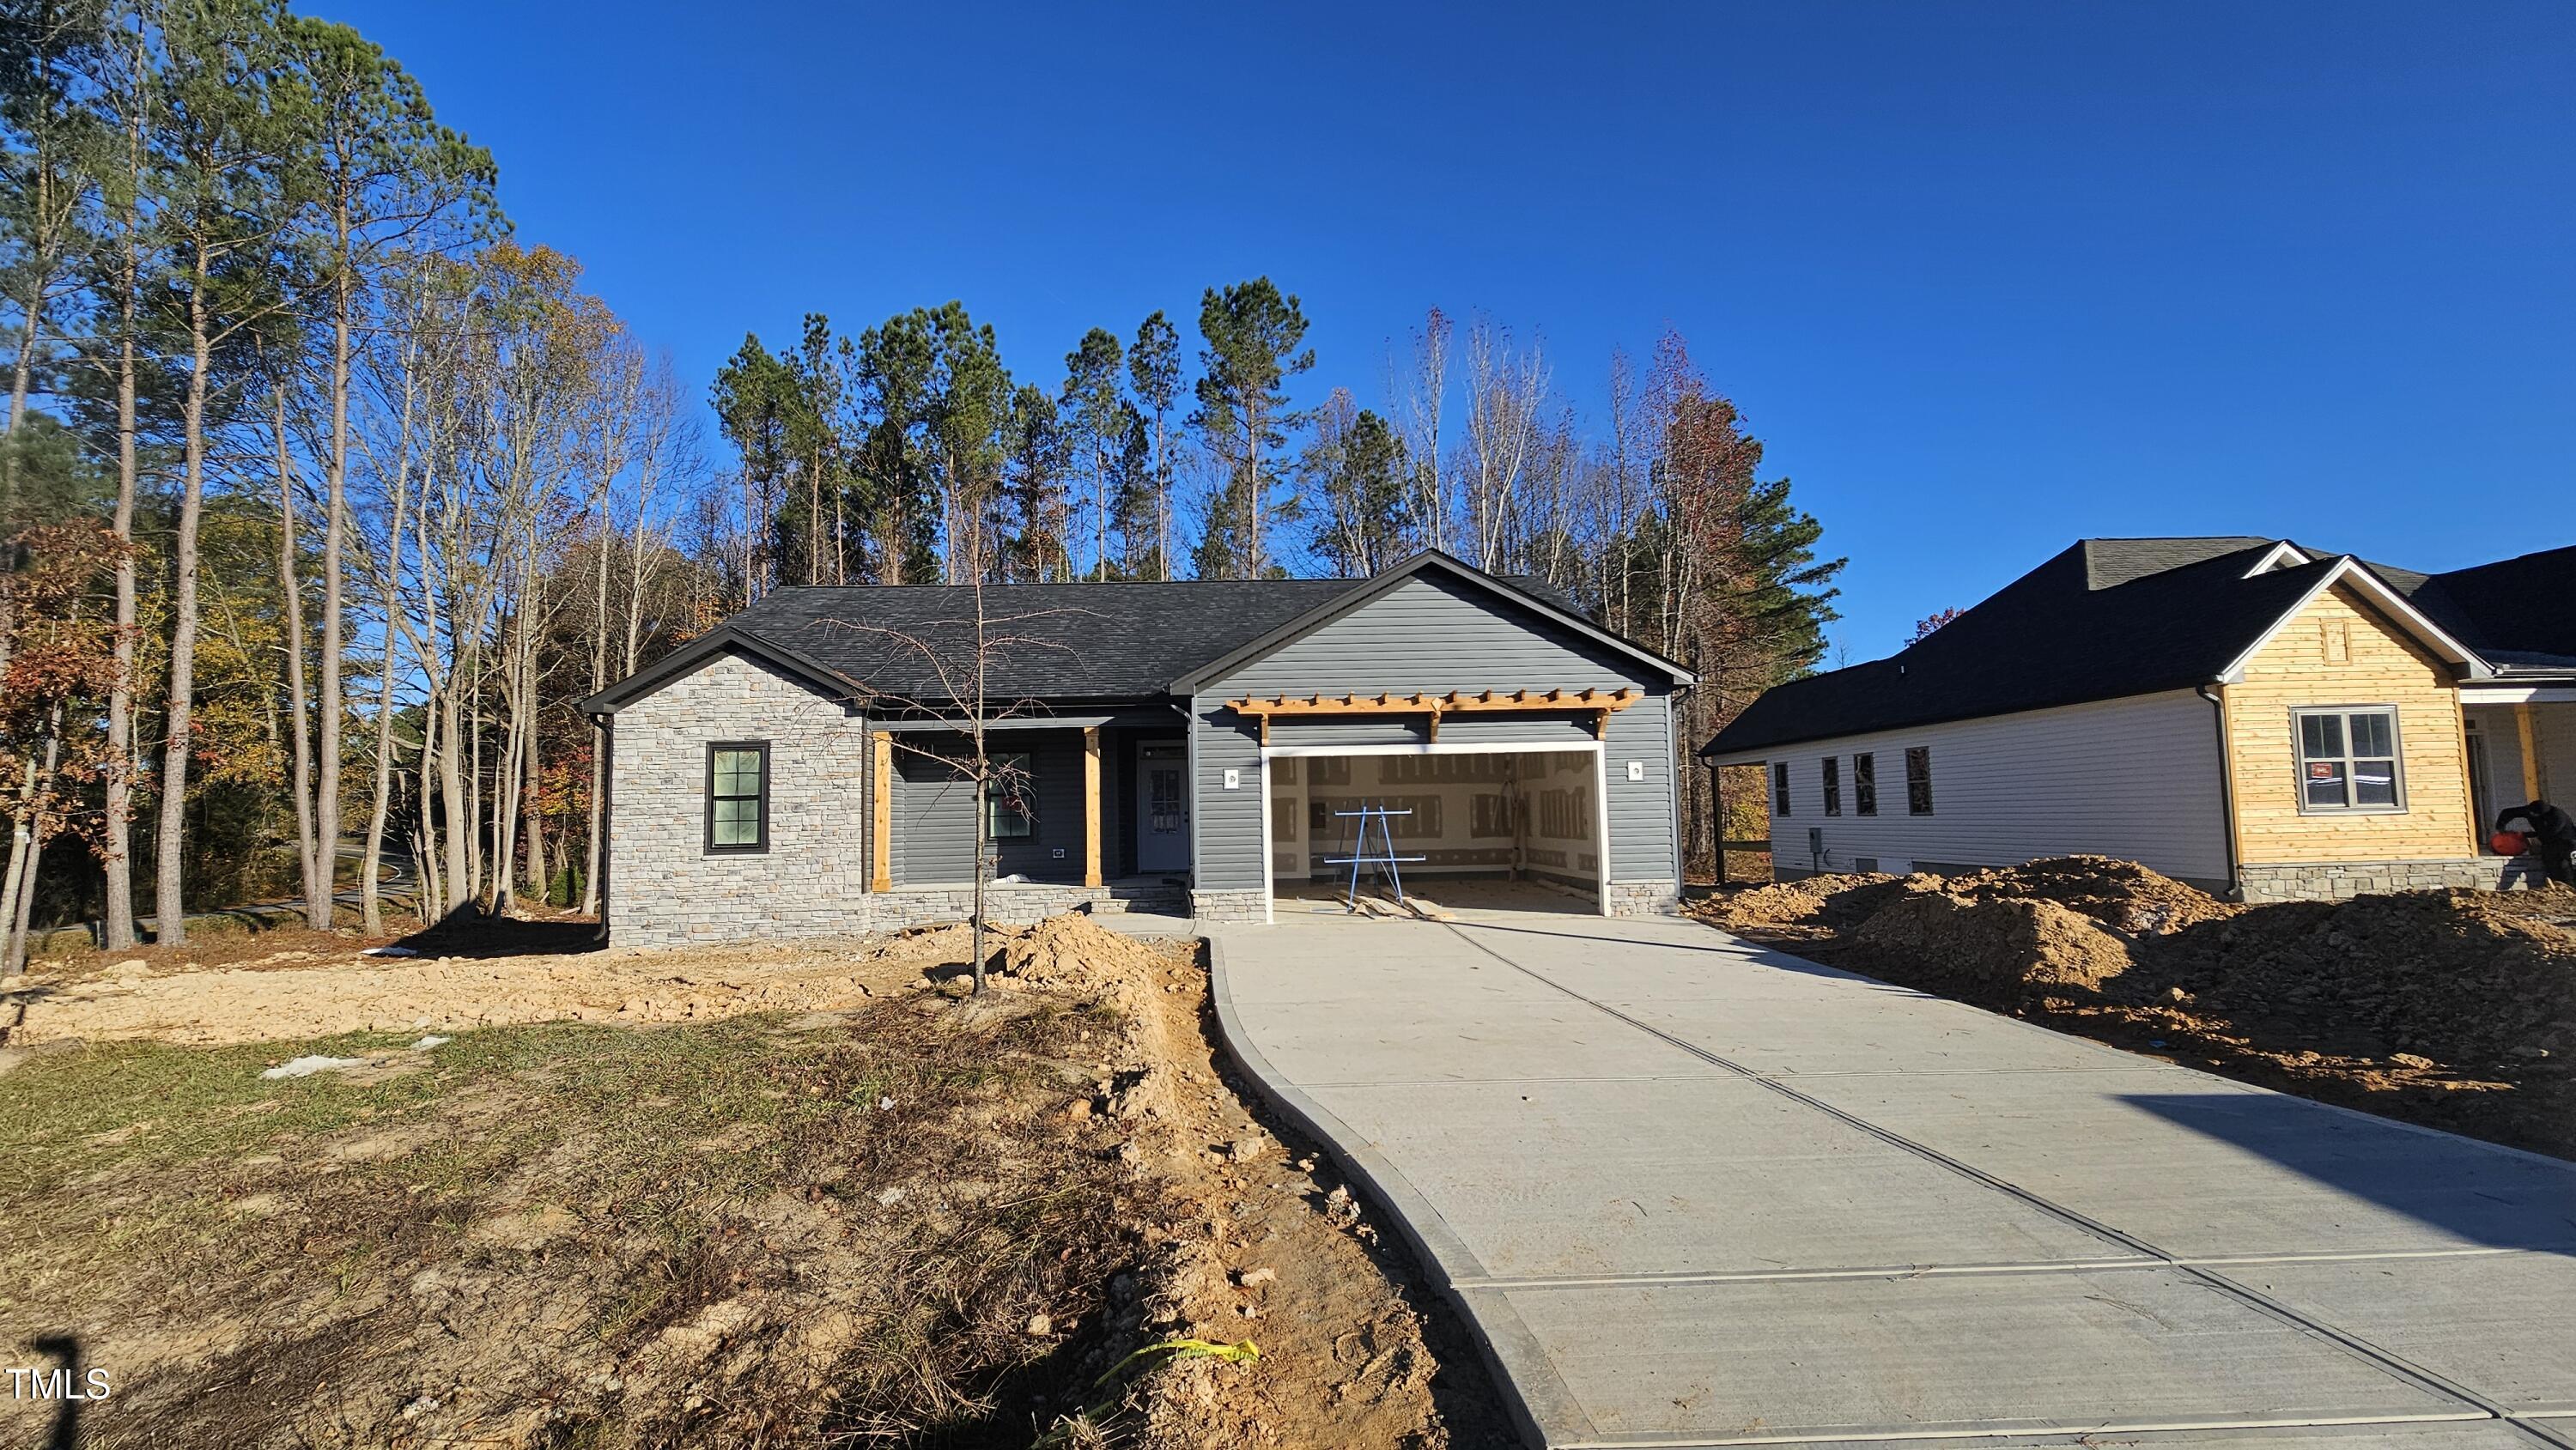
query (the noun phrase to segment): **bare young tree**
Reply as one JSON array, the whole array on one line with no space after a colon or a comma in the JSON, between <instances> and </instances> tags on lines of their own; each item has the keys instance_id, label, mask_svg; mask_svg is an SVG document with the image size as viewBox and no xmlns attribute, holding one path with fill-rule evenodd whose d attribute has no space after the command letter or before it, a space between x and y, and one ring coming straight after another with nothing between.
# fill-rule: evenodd
<instances>
[{"instance_id":1,"label":"bare young tree","mask_svg":"<svg viewBox=\"0 0 2576 1450\"><path fill-rule=\"evenodd\" d=\"M993 676L1008 661L1043 652L1071 653L1074 647L1038 624L1092 616L1092 611L1060 607L999 614L989 611L985 584L978 578L961 586L973 612L967 619L919 629L834 620L832 627L880 641L891 658L885 676L903 670L918 681L911 689L871 689L853 700L871 714L952 725L954 731L887 731L893 754L926 762L972 789L976 816L970 932L974 991L980 996L986 984L986 901L995 863L992 826L995 809L1012 810L1034 821L1036 810L1028 774L991 751L993 733L1006 722L1044 714L1044 706L1035 699L997 695Z\"/></svg>"},{"instance_id":2,"label":"bare young tree","mask_svg":"<svg viewBox=\"0 0 2576 1450\"><path fill-rule=\"evenodd\" d=\"M1542 350L1535 342L1517 349L1508 331L1481 314L1470 326L1467 342L1468 431L1463 504L1475 564L1491 573L1510 569L1521 526L1522 491L1531 462L1540 444L1540 418L1551 380Z\"/></svg>"},{"instance_id":3,"label":"bare young tree","mask_svg":"<svg viewBox=\"0 0 2576 1450\"><path fill-rule=\"evenodd\" d=\"M1448 371L1453 323L1436 306L1428 312L1423 326L1413 331L1409 357L1400 369L1390 362L1390 397L1411 467L1408 507L1424 546L1447 551L1454 549L1452 524L1443 474L1443 427L1448 389Z\"/></svg>"}]
</instances>

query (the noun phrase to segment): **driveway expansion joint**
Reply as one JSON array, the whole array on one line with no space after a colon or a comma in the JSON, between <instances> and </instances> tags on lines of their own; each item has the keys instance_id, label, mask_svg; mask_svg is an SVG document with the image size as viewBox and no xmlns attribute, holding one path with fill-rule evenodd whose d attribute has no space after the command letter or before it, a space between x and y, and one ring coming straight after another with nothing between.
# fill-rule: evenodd
<instances>
[{"instance_id":1,"label":"driveway expansion joint","mask_svg":"<svg viewBox=\"0 0 2576 1450\"><path fill-rule=\"evenodd\" d=\"M2010 1196L2082 1230L2169 1266L2294 1328L2324 1340L2402 1380L2474 1408L2473 1418L2513 1419L2506 1407L2393 1351L2301 1313L2266 1294L2216 1272L2188 1263L2167 1250L1830 1104L1606 1004L1517 961L1470 935L1471 924L1441 923L1464 942L1514 970L1664 1042L1826 1114L1893 1146Z\"/></svg>"}]
</instances>

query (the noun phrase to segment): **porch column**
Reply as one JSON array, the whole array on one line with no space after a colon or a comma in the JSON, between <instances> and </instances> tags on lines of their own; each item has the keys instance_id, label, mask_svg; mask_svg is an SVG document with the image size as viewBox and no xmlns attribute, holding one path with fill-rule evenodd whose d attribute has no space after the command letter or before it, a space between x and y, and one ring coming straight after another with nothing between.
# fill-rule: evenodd
<instances>
[{"instance_id":1,"label":"porch column","mask_svg":"<svg viewBox=\"0 0 2576 1450\"><path fill-rule=\"evenodd\" d=\"M2532 704L2516 703L2514 710L2522 767L2523 783L2527 800L2545 800L2549 798L2547 784L2543 776L2541 759L2537 746ZM2489 822L2478 822L2482 834ZM2504 802L2508 805L2519 802Z\"/></svg>"},{"instance_id":2,"label":"porch column","mask_svg":"<svg viewBox=\"0 0 2576 1450\"><path fill-rule=\"evenodd\" d=\"M1101 846L1101 733L1098 726L1083 728L1084 785L1084 886L1099 887L1103 885Z\"/></svg>"},{"instance_id":3,"label":"porch column","mask_svg":"<svg viewBox=\"0 0 2576 1450\"><path fill-rule=\"evenodd\" d=\"M876 731L872 736L873 751L870 814L870 891L885 892L891 890L891 784L893 757L891 734Z\"/></svg>"}]
</instances>

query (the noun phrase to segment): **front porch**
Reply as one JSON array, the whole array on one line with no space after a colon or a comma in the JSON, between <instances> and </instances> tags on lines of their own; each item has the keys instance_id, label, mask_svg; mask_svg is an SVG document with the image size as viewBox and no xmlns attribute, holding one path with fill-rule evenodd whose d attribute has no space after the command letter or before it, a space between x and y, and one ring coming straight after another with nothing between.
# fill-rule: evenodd
<instances>
[{"instance_id":1,"label":"front porch","mask_svg":"<svg viewBox=\"0 0 2576 1450\"><path fill-rule=\"evenodd\" d=\"M971 904L978 838L989 845L988 913L1011 922L1069 909L1158 911L1185 907L1190 855L1185 741L1170 724L1108 717L1088 720L1016 719L987 727L986 760L1007 774L1010 788L981 791L958 765L972 759L972 746L943 723L872 722L869 806L869 893L886 899L881 910L897 927L919 920L956 919Z\"/></svg>"},{"instance_id":2,"label":"front porch","mask_svg":"<svg viewBox=\"0 0 2576 1450\"><path fill-rule=\"evenodd\" d=\"M2502 856L2487 844L2500 811L2538 799L2567 807L2576 792L2576 687L2470 686L2462 690L2466 759L2480 872L2483 886L2498 888L2541 885L2546 879L2538 855Z\"/></svg>"}]
</instances>

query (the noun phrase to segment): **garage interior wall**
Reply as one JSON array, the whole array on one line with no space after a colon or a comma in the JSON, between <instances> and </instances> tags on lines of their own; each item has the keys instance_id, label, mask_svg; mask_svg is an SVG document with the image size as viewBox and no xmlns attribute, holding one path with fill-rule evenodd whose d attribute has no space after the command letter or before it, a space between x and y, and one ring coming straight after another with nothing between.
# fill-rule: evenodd
<instances>
[{"instance_id":1,"label":"garage interior wall","mask_svg":"<svg viewBox=\"0 0 2576 1450\"><path fill-rule=\"evenodd\" d=\"M1412 813L1392 819L1398 854L1428 858L1403 869L1420 874L1506 874L1518 868L1591 892L1599 882L1597 755L1590 752L1526 752L1279 756L1269 761L1272 871L1275 883L1330 879L1348 869L1325 864L1328 858L1350 855L1357 822L1337 814L1371 804Z\"/></svg>"}]
</instances>

